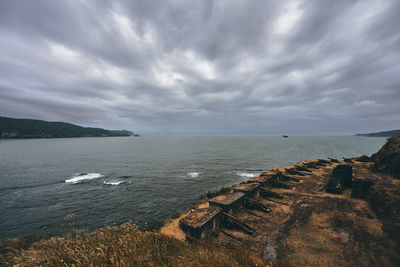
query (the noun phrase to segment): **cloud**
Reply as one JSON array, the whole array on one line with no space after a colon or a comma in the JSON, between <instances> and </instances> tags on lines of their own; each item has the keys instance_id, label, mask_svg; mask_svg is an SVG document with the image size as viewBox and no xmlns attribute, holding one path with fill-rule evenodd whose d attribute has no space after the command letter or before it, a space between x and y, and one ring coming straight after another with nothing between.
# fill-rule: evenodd
<instances>
[{"instance_id":1,"label":"cloud","mask_svg":"<svg viewBox=\"0 0 400 267\"><path fill-rule=\"evenodd\" d=\"M279 134L283 132L303 134L346 134L399 127L400 101L400 34L398 30L400 7L399 1L316 1L151 1L18 1L4 0L0 5L0 115L63 121L86 125L130 129L146 134Z\"/></svg>"}]
</instances>

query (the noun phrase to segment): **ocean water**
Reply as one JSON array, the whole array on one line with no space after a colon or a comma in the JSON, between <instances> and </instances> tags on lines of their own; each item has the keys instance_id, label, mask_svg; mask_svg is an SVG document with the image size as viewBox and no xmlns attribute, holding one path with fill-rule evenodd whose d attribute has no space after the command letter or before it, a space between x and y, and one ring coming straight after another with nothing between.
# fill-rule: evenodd
<instances>
[{"instance_id":1,"label":"ocean water","mask_svg":"<svg viewBox=\"0 0 400 267\"><path fill-rule=\"evenodd\" d=\"M110 224L131 220L140 224L153 222L170 216L179 210L184 211L204 193L244 181L265 171L309 159L330 157L339 159L364 154L370 155L378 150L385 142L386 138L352 137L241 137L231 136L227 137L177 136L145 136L140 138L128 137L45 139L19 140L0 140L0 239L28 235L60 234L68 229L69 222L68 216L72 214L77 228L89 230Z\"/></svg>"}]
</instances>

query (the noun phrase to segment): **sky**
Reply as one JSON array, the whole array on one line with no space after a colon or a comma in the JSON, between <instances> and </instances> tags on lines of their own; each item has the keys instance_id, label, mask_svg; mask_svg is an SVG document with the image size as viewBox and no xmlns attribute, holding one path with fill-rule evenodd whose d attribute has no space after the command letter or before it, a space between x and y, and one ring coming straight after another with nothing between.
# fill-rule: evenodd
<instances>
[{"instance_id":1,"label":"sky","mask_svg":"<svg viewBox=\"0 0 400 267\"><path fill-rule=\"evenodd\" d=\"M0 0L0 116L71 122L79 125L115 129L128 129L141 134L156 135L273 135L286 133L296 135L344 135L400 128L400 0L333 0L279 1L253 0L183 1L134 0L130 1L46 0Z\"/></svg>"}]
</instances>

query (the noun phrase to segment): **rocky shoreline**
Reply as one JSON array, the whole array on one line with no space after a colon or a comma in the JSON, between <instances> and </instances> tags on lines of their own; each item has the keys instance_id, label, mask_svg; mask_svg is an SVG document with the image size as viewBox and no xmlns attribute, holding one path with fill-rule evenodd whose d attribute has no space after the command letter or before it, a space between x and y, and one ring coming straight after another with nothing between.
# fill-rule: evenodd
<instances>
[{"instance_id":1,"label":"rocky shoreline","mask_svg":"<svg viewBox=\"0 0 400 267\"><path fill-rule=\"evenodd\" d=\"M240 249L257 253L268 264L283 266L305 265L310 266L396 266L400 260L400 180L395 178L400 164L398 160L400 137L394 137L378 152L371 157L364 156L340 161L335 159L325 160L321 159L302 162L289 166L263 173L259 177L253 178L242 185L230 188L229 192L215 198L204 200L196 210L192 210L169 222L161 229L161 233L180 239L200 242L205 239L219 246L232 249ZM258 184L258 195L247 185ZM248 191L238 189L248 187Z\"/></svg>"}]
</instances>

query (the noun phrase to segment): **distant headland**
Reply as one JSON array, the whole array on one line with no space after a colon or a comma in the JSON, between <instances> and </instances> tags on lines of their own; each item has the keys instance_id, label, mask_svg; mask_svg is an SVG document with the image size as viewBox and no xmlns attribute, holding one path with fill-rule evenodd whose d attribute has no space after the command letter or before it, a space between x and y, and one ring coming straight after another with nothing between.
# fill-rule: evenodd
<instances>
[{"instance_id":1,"label":"distant headland","mask_svg":"<svg viewBox=\"0 0 400 267\"><path fill-rule=\"evenodd\" d=\"M60 138L83 137L106 137L129 136L139 136L139 135L127 130L108 130L100 128L85 127L63 122L52 122L40 120L28 119L20 119L4 117L0 117L0 139L17 139L40 138Z\"/></svg>"},{"instance_id":2,"label":"distant headland","mask_svg":"<svg viewBox=\"0 0 400 267\"><path fill-rule=\"evenodd\" d=\"M373 133L361 134L357 134L354 136L359 136L376 137L387 137L400 136L400 130L391 130L389 131L384 131Z\"/></svg>"}]
</instances>

